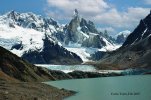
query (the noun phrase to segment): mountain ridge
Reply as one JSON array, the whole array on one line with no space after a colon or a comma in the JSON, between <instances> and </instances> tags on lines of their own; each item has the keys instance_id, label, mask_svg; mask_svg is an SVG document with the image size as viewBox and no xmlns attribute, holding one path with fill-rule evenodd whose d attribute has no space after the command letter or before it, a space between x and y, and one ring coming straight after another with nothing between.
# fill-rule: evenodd
<instances>
[{"instance_id":1,"label":"mountain ridge","mask_svg":"<svg viewBox=\"0 0 151 100\"><path fill-rule=\"evenodd\" d=\"M60 52L61 53L55 56L59 56L64 52L70 52L72 53L67 53L68 55L67 56L76 61L74 61L78 64L82 63L81 58L78 58L78 56L81 57L81 54L77 53L76 49L80 50L84 55L82 55L82 60L85 61L90 60L90 55L91 55L88 51L92 51L91 48L95 49L90 53L94 53L96 52L100 49L107 50L115 50L116 48L113 43L111 43L108 39L98 32L93 22L85 20L84 18L80 18L79 15L78 11L76 11L76 15L73 18L70 23L65 25L65 27L62 26L56 21L51 18L47 18L31 13L20 13L13 11L12 11L0 16L0 41L1 39L0 45L6 48L21 57L21 56L26 55L30 56L29 55L28 53L30 53L32 57L35 55L32 55L31 51L34 52L34 51L41 56L42 51L43 53L44 43L43 38L45 38L45 33L48 36L50 41L55 44L58 44L58 47L61 49ZM56 64L67 64L65 62L69 62L68 64L76 64L71 61L67 57L66 61L64 62L58 59L58 62L55 60L52 64L56 61L55 65ZM25 56L23 57L30 61L29 57ZM51 56L47 58L49 58L53 59L53 57ZM34 62L41 62L35 60L35 61L31 60ZM3 33L7 34L9 35L4 35ZM56 49L55 45L53 48ZM72 57L74 54L75 58ZM42 60L44 64L45 61ZM62 49L60 48L65 48L66 49ZM84 50L82 49L85 48Z\"/></svg>"},{"instance_id":2,"label":"mountain ridge","mask_svg":"<svg viewBox=\"0 0 151 100\"><path fill-rule=\"evenodd\" d=\"M137 68L141 68L150 69L151 63L150 59L151 51L151 45L150 47L151 41L151 12L148 16L143 19L142 19L138 25L134 30L128 37L122 46L118 49L105 55L104 56L96 65L100 68L111 69L120 69ZM105 66L107 67L104 67Z\"/></svg>"},{"instance_id":3,"label":"mountain ridge","mask_svg":"<svg viewBox=\"0 0 151 100\"><path fill-rule=\"evenodd\" d=\"M136 28L127 38L127 39L123 45L124 46L130 45L131 44L135 44L135 42L139 42L137 41L144 39L148 36L150 35L151 25L151 11L149 15L147 15L143 20L142 18L139 24Z\"/></svg>"}]
</instances>

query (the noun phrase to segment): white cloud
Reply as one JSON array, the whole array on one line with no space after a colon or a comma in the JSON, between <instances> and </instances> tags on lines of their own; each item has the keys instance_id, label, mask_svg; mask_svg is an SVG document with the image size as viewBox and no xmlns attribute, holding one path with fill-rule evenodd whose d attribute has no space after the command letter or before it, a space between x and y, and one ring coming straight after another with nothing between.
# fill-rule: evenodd
<instances>
[{"instance_id":1,"label":"white cloud","mask_svg":"<svg viewBox=\"0 0 151 100\"><path fill-rule=\"evenodd\" d=\"M89 14L90 13L95 15L96 14L100 12L101 12L105 11L103 10L109 7L107 3L105 2L103 1L105 0L47 0L48 3L50 7L56 7L60 10L67 14L68 13L72 13L70 12L77 8L78 9L79 9L81 13Z\"/></svg>"},{"instance_id":2,"label":"white cloud","mask_svg":"<svg viewBox=\"0 0 151 100\"><path fill-rule=\"evenodd\" d=\"M113 27L119 28L123 28L123 27L127 28L135 26L140 20L141 19L148 15L150 10L149 8L143 8L139 7L133 8L135 7L131 7L129 8L128 8L126 12L120 12L116 10L118 9L113 8L109 10L104 13L99 14L95 17L95 21L98 22L102 23L100 24L111 25Z\"/></svg>"},{"instance_id":3,"label":"white cloud","mask_svg":"<svg viewBox=\"0 0 151 100\"><path fill-rule=\"evenodd\" d=\"M115 29L123 28L128 29L132 28L134 29L138 23L139 23L140 19L144 18L148 13L149 15L150 8L136 7L131 7L127 8L123 11L119 11L114 4L110 4L108 3L104 0L47 0L49 8L53 8L53 11L49 11L49 9L47 10L48 16L49 14L52 18L53 17L58 20L68 19L69 20L72 16L74 9L78 9L81 16L85 18L93 21L97 24L103 25L107 27L111 27ZM151 0L145 0L150 2L147 3L151 2ZM108 29L111 30L111 29L112 28Z\"/></svg>"},{"instance_id":4,"label":"white cloud","mask_svg":"<svg viewBox=\"0 0 151 100\"><path fill-rule=\"evenodd\" d=\"M58 10L61 15L62 13L62 16L70 16L68 15L72 16L71 15L74 10L74 9L78 9L82 15L89 16L95 16L100 13L105 11L105 10L109 8L109 5L105 2L103 1L105 0L85 0L87 1L83 0L47 0L48 4L48 6L52 8L58 8L56 9ZM53 16L52 11L48 11L47 9L47 11L50 15L52 14ZM57 14L55 17L58 16ZM55 10L57 10L55 9L53 9Z\"/></svg>"},{"instance_id":5,"label":"white cloud","mask_svg":"<svg viewBox=\"0 0 151 100\"><path fill-rule=\"evenodd\" d=\"M144 0L145 2L145 4L151 5L151 0Z\"/></svg>"}]
</instances>

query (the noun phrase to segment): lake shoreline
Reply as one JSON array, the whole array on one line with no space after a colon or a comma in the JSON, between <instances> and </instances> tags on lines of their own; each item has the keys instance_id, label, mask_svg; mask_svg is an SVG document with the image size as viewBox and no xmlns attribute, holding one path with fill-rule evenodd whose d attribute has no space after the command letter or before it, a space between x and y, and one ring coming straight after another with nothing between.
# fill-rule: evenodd
<instances>
[{"instance_id":1,"label":"lake shoreline","mask_svg":"<svg viewBox=\"0 0 151 100\"><path fill-rule=\"evenodd\" d=\"M74 95L76 92L70 90L62 89L64 88L60 89L59 89L50 85L44 84L45 83L33 82L12 82L0 81L0 99L3 100L12 100L13 97L13 100L61 100L67 97Z\"/></svg>"},{"instance_id":2,"label":"lake shoreline","mask_svg":"<svg viewBox=\"0 0 151 100\"><path fill-rule=\"evenodd\" d=\"M151 78L150 75L132 75L130 76L126 75L128 76L111 77L93 78L82 79L64 80L53 81L43 82L46 83L46 84L54 86L58 88L62 88L72 90L77 91L79 92L75 95L70 96L64 99L67 100L78 100L78 98L83 98L83 100L109 100L112 98L113 98L112 100L128 100L126 99L133 100L150 100L150 94L151 88L149 87L151 82ZM115 94L120 94L118 95L113 95ZM144 85L144 87L141 86ZM137 80L137 85L136 83Z\"/></svg>"}]
</instances>

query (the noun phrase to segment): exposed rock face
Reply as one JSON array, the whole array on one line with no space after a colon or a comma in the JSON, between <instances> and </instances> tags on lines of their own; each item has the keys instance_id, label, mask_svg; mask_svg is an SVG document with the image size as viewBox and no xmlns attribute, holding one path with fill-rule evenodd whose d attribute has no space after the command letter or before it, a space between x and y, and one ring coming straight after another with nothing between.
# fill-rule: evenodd
<instances>
[{"instance_id":1,"label":"exposed rock face","mask_svg":"<svg viewBox=\"0 0 151 100\"><path fill-rule=\"evenodd\" d=\"M75 10L75 14L73 18L69 24L70 25L66 25L66 27L64 29L65 34L64 37L64 42L67 46L71 41L71 43L75 43L80 44L84 47L88 47L101 48L104 46L107 46L107 44L104 40L103 37L104 39L104 37L100 35L93 22L92 21L88 21L83 18L80 17L77 10Z\"/></svg>"},{"instance_id":2,"label":"exposed rock face","mask_svg":"<svg viewBox=\"0 0 151 100\"><path fill-rule=\"evenodd\" d=\"M82 46L86 47L90 47L97 48L95 47L100 48L101 48L107 44L102 40L103 39L99 37L101 36L94 34L96 35L92 34L88 36L90 37L89 38L85 40L82 44Z\"/></svg>"},{"instance_id":3,"label":"exposed rock face","mask_svg":"<svg viewBox=\"0 0 151 100\"><path fill-rule=\"evenodd\" d=\"M107 55L102 59L98 65L100 65L100 67L104 64L108 65L108 68L117 69L137 68L149 68L150 70L151 62L151 12L145 19L141 20L139 24L135 30L130 34L125 42L121 48Z\"/></svg>"},{"instance_id":4,"label":"exposed rock face","mask_svg":"<svg viewBox=\"0 0 151 100\"><path fill-rule=\"evenodd\" d=\"M67 29L65 31L65 44L67 44L71 41L75 43L77 42L80 43L82 42L81 39L84 39L83 35L78 32L78 28L80 25L80 18L78 14L77 10L75 10L75 14L73 19L71 21L67 27Z\"/></svg>"},{"instance_id":5,"label":"exposed rock face","mask_svg":"<svg viewBox=\"0 0 151 100\"><path fill-rule=\"evenodd\" d=\"M20 43L14 44L11 48L11 50L15 49L17 50L21 49L19 50L23 49L23 47L22 42Z\"/></svg>"},{"instance_id":6,"label":"exposed rock face","mask_svg":"<svg viewBox=\"0 0 151 100\"><path fill-rule=\"evenodd\" d=\"M80 27L81 25L81 31L85 33L90 33L88 32L94 33L98 33L98 32L93 22L91 21L86 22L88 21L83 18L81 18Z\"/></svg>"},{"instance_id":7,"label":"exposed rock face","mask_svg":"<svg viewBox=\"0 0 151 100\"><path fill-rule=\"evenodd\" d=\"M81 64L82 62L81 58L74 53L68 51L64 48L61 46L50 41L47 35L45 35L45 39L43 40L44 42L43 50L41 52L35 51L30 51L26 53L22 56L23 58L28 60L29 62L37 64Z\"/></svg>"}]
</instances>

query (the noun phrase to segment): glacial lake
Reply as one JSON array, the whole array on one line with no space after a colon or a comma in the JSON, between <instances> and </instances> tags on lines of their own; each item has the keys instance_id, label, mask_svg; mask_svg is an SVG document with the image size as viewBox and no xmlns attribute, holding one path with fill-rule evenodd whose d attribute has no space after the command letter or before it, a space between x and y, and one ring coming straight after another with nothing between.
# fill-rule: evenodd
<instances>
[{"instance_id":1,"label":"glacial lake","mask_svg":"<svg viewBox=\"0 0 151 100\"><path fill-rule=\"evenodd\" d=\"M95 67L94 67L91 65L54 65L40 64L36 64L36 66L44 67L52 70L57 70L62 71L66 73L71 72L77 70L81 71L94 72L96 71Z\"/></svg>"},{"instance_id":2,"label":"glacial lake","mask_svg":"<svg viewBox=\"0 0 151 100\"><path fill-rule=\"evenodd\" d=\"M64 99L67 100L151 100L151 75L134 75L132 76L127 76L109 77L96 78L86 79L80 79L66 80L56 81L44 82L47 84L57 87L61 89L62 88L70 90L75 90L73 91L79 92L73 96Z\"/></svg>"}]
</instances>

